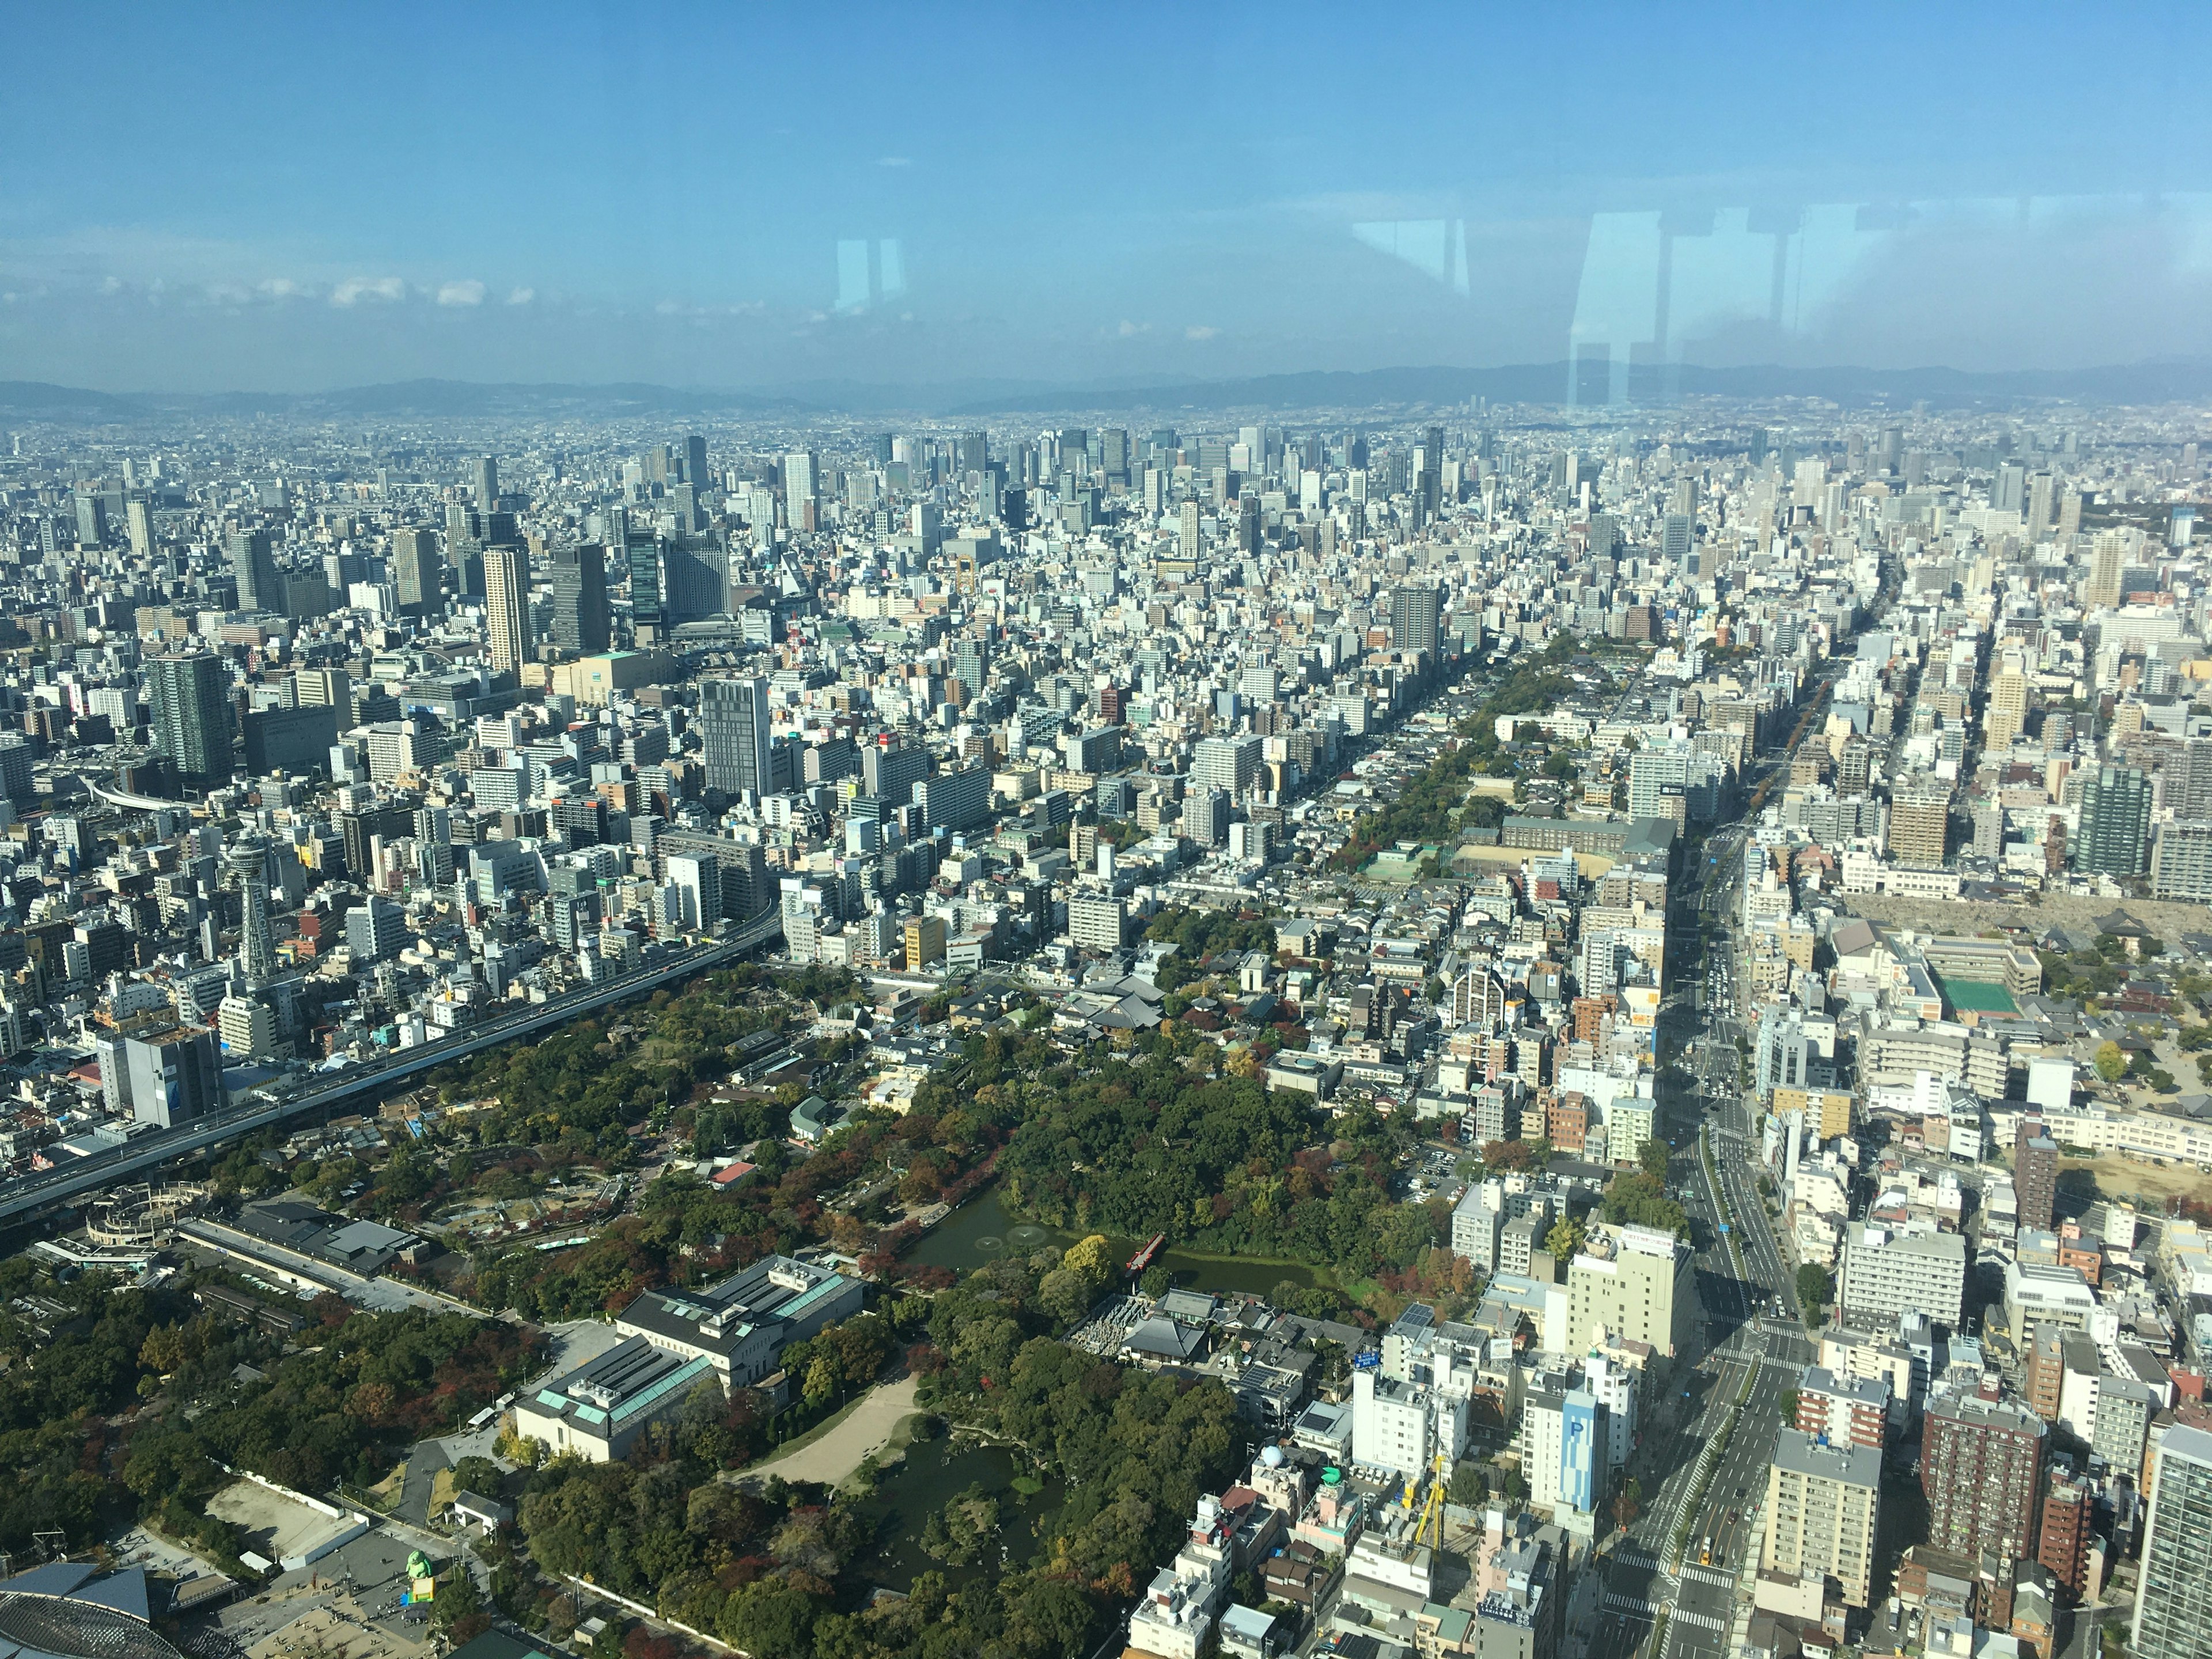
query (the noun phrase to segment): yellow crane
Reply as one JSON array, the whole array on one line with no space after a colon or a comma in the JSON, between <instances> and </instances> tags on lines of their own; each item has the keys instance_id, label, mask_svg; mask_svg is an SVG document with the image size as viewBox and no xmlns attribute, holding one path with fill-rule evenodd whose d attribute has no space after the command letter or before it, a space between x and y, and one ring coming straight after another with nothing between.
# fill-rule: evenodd
<instances>
[{"instance_id":1,"label":"yellow crane","mask_svg":"<svg viewBox=\"0 0 2212 1659\"><path fill-rule=\"evenodd\" d=\"M1423 1541L1425 1534L1434 1532L1428 1540L1433 1547L1442 1547L1443 1511L1446 1492L1444 1476L1448 1460L1439 1453L1433 1460L1425 1497L1413 1532L1412 1540L1416 1546ZM1408 1482L1403 1499L1404 1506L1410 1510L1413 1506L1414 1487Z\"/></svg>"}]
</instances>

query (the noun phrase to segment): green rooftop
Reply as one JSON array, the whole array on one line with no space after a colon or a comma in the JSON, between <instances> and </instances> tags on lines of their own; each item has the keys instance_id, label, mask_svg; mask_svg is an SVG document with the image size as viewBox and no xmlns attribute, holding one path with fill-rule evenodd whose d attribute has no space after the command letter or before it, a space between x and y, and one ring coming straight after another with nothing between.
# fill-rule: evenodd
<instances>
[{"instance_id":1,"label":"green rooftop","mask_svg":"<svg viewBox=\"0 0 2212 1659\"><path fill-rule=\"evenodd\" d=\"M1938 976L1938 983L1945 1000L1956 1012L2006 1016L2017 1014L2019 1008L2003 984Z\"/></svg>"}]
</instances>

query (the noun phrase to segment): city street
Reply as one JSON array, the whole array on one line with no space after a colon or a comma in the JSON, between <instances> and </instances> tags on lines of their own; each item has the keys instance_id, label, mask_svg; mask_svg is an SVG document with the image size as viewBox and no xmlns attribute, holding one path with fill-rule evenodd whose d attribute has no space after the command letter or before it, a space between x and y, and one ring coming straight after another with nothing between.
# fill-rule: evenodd
<instances>
[{"instance_id":1,"label":"city street","mask_svg":"<svg viewBox=\"0 0 2212 1659\"><path fill-rule=\"evenodd\" d=\"M1595 1621L1577 1630L1596 1659L1626 1659L1647 1642L1662 1610L1668 1616L1661 1659L1725 1659L1740 1574L1756 1565L1759 1520L1784 1390L1792 1388L1814 1349L1798 1322L1792 1278L1758 1196L1752 1109L1742 1090L1732 907L1740 891L1746 828L1739 823L1717 830L1705 841L1685 884L1694 900L1672 945L1669 981L1686 988L1670 999L1661 1035L1662 1067L1674 1056L1683 1073L1662 1084L1662 1125L1674 1149L1668 1180L1692 1220L1698 1289L1705 1317L1694 1352L1679 1360L1666 1405L1683 1419L1670 1428L1655 1424L1633 1464L1646 1487L1644 1510L1618 1545L1599 1560ZM1706 1450L1713 1437L1731 1423L1726 1446L1716 1456ZM1666 1470L1655 1492L1646 1471Z\"/></svg>"}]
</instances>

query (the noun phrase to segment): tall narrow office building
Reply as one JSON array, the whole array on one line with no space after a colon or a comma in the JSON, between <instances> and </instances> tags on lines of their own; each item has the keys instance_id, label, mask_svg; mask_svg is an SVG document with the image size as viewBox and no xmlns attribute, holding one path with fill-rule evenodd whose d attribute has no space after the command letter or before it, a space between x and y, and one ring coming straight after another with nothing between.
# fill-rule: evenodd
<instances>
[{"instance_id":1,"label":"tall narrow office building","mask_svg":"<svg viewBox=\"0 0 2212 1659\"><path fill-rule=\"evenodd\" d=\"M263 531L241 531L230 535L227 548L236 580L239 611L249 612L261 611L283 612L285 599L284 587L278 576L268 534Z\"/></svg>"},{"instance_id":2,"label":"tall narrow office building","mask_svg":"<svg viewBox=\"0 0 2212 1659\"><path fill-rule=\"evenodd\" d=\"M729 795L771 793L770 726L768 684L763 678L710 679L702 684L701 708L705 778L708 787Z\"/></svg>"},{"instance_id":3,"label":"tall narrow office building","mask_svg":"<svg viewBox=\"0 0 2212 1659\"><path fill-rule=\"evenodd\" d=\"M478 458L476 465L476 477L475 489L478 509L488 514L495 507L498 495L497 471L495 459L488 455Z\"/></svg>"},{"instance_id":4,"label":"tall narrow office building","mask_svg":"<svg viewBox=\"0 0 2212 1659\"><path fill-rule=\"evenodd\" d=\"M402 611L418 616L439 609L443 568L435 532L424 527L398 530L392 535L392 574Z\"/></svg>"},{"instance_id":5,"label":"tall narrow office building","mask_svg":"<svg viewBox=\"0 0 2212 1659\"><path fill-rule=\"evenodd\" d=\"M156 659L146 665L152 704L153 732L157 750L171 762L187 789L204 789L228 782L232 776L232 726L228 676L220 659L210 653Z\"/></svg>"},{"instance_id":6,"label":"tall narrow office building","mask_svg":"<svg viewBox=\"0 0 2212 1659\"><path fill-rule=\"evenodd\" d=\"M605 652L610 645L611 635L603 549L595 544L555 550L552 555L552 623L555 643L562 648L584 653Z\"/></svg>"},{"instance_id":7,"label":"tall narrow office building","mask_svg":"<svg viewBox=\"0 0 2212 1659\"><path fill-rule=\"evenodd\" d=\"M489 659L494 672L519 672L530 656L527 562L526 552L518 546L501 545L483 550Z\"/></svg>"}]
</instances>

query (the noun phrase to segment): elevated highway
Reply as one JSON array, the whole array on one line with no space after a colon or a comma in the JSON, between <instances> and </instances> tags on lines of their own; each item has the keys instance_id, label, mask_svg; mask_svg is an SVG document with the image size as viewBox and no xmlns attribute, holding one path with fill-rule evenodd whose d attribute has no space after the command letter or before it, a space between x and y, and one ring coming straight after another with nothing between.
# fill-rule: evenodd
<instances>
[{"instance_id":1,"label":"elevated highway","mask_svg":"<svg viewBox=\"0 0 2212 1659\"><path fill-rule=\"evenodd\" d=\"M291 1118L322 1112L410 1081L437 1067L571 1022L623 1001L738 960L782 935L781 910L765 912L715 939L668 955L621 976L471 1026L451 1036L335 1074L280 1101L258 1097L171 1130L146 1134L61 1167L0 1183L0 1224L19 1221L128 1180L142 1179L161 1165Z\"/></svg>"}]
</instances>

